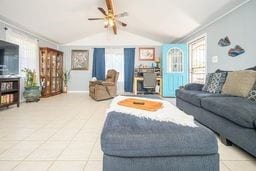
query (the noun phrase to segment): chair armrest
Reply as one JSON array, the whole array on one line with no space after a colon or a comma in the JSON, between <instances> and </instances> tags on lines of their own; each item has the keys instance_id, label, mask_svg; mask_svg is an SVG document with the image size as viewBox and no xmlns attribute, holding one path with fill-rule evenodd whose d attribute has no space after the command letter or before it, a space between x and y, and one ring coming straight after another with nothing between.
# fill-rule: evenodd
<instances>
[{"instance_id":1,"label":"chair armrest","mask_svg":"<svg viewBox=\"0 0 256 171\"><path fill-rule=\"evenodd\" d=\"M102 85L107 86L113 86L116 85L112 82L108 82L104 81L103 80Z\"/></svg>"},{"instance_id":2,"label":"chair armrest","mask_svg":"<svg viewBox=\"0 0 256 171\"><path fill-rule=\"evenodd\" d=\"M91 86L98 85L102 85L102 82L104 81L99 80L97 81L89 81L89 85Z\"/></svg>"},{"instance_id":3,"label":"chair armrest","mask_svg":"<svg viewBox=\"0 0 256 171\"><path fill-rule=\"evenodd\" d=\"M195 83L188 83L190 84L186 84L184 87L185 90L191 90L198 91L202 91L202 89L204 85L203 84Z\"/></svg>"}]
</instances>

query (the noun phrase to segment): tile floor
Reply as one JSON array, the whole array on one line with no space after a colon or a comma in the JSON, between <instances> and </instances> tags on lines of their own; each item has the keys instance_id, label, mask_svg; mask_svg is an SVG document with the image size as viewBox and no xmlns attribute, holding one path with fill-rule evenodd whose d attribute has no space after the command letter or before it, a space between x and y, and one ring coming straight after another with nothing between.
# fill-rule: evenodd
<instances>
[{"instance_id":1,"label":"tile floor","mask_svg":"<svg viewBox=\"0 0 256 171\"><path fill-rule=\"evenodd\" d=\"M54 171L102 171L102 153L100 149L100 134L105 118L104 112L111 101L96 102L88 97L87 93L70 93L44 99L37 103L22 104L20 108L12 107L8 110L0 110L0 171ZM235 146L227 147L219 143L220 162L221 171L256 171L256 160Z\"/></svg>"}]
</instances>

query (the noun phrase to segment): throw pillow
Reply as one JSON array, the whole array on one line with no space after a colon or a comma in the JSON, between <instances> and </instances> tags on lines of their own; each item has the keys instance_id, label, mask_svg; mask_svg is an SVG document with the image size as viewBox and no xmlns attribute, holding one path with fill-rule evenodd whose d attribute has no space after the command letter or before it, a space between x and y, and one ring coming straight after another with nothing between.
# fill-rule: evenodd
<instances>
[{"instance_id":1,"label":"throw pillow","mask_svg":"<svg viewBox=\"0 0 256 171\"><path fill-rule=\"evenodd\" d=\"M223 72L232 72L234 71L229 71L218 69L214 72L216 73Z\"/></svg>"},{"instance_id":2,"label":"throw pillow","mask_svg":"<svg viewBox=\"0 0 256 171\"><path fill-rule=\"evenodd\" d=\"M227 73L228 72L220 72L218 73L214 73L212 77L212 79L207 89L207 92L217 94L221 93L223 85L224 85L226 79Z\"/></svg>"},{"instance_id":3,"label":"throw pillow","mask_svg":"<svg viewBox=\"0 0 256 171\"><path fill-rule=\"evenodd\" d=\"M256 72L254 71L246 70L244 71L236 71L228 73L228 75L225 83L222 90L222 94L237 96L244 97L248 97L250 91L253 87L256 80Z\"/></svg>"},{"instance_id":4,"label":"throw pillow","mask_svg":"<svg viewBox=\"0 0 256 171\"><path fill-rule=\"evenodd\" d=\"M208 73L206 76L206 80L204 85L202 89L202 91L207 91L208 88L212 80L212 77L214 73Z\"/></svg>"},{"instance_id":5,"label":"throw pillow","mask_svg":"<svg viewBox=\"0 0 256 171\"><path fill-rule=\"evenodd\" d=\"M252 101L256 102L256 85L249 93L248 99Z\"/></svg>"}]
</instances>

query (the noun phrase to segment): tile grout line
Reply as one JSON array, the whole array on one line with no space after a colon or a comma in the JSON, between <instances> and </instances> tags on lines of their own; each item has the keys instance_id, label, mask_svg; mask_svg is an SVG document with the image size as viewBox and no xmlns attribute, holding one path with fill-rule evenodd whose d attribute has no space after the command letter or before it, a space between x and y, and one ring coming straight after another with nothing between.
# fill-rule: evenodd
<instances>
[{"instance_id":1,"label":"tile grout line","mask_svg":"<svg viewBox=\"0 0 256 171\"><path fill-rule=\"evenodd\" d=\"M24 142L26 138L30 136L34 133L38 131L43 127L45 126L43 126L34 131L33 132L32 134L26 137L22 140L18 140L18 142L16 143L8 149L6 150L2 153L0 154L2 154L7 151L12 149L12 148L20 143ZM10 170L13 170L19 166L24 160L25 162L25 159L29 156L27 156L22 160L17 160L19 161L17 165L16 165ZM32 152L27 155L29 155L33 152L34 152L35 149L37 149L36 147ZM42 145L44 142L42 140L42 144L41 143L38 147Z\"/></svg>"},{"instance_id":2,"label":"tile grout line","mask_svg":"<svg viewBox=\"0 0 256 171\"><path fill-rule=\"evenodd\" d=\"M86 168L90 158L94 148L95 147L98 140L99 139L96 139L94 145L93 145L91 150L90 151L88 158L84 167L83 170L84 171Z\"/></svg>"},{"instance_id":3,"label":"tile grout line","mask_svg":"<svg viewBox=\"0 0 256 171\"><path fill-rule=\"evenodd\" d=\"M42 143L31 152L13 168L10 170L13 170L19 166L22 162L26 161L27 158L34 152L38 149L44 144L52 137L57 134L58 131L55 132L45 140L39 140L37 141L42 141ZM43 126L38 129L41 129L47 125L50 123L48 123ZM69 122L71 120L73 119L71 119L69 120L64 123L62 128L63 128L65 123ZM32 133L34 133L38 131L40 130L38 130L36 131ZM21 140L21 142L23 141L27 141L25 140ZM55 122L57 119L54 119ZM30 137L32 135L31 133Z\"/></svg>"},{"instance_id":4,"label":"tile grout line","mask_svg":"<svg viewBox=\"0 0 256 171\"><path fill-rule=\"evenodd\" d=\"M92 154L93 150L96 145L97 141L101 138L99 137L98 137L95 142L91 150L87 161L83 169L83 171L85 171L86 168L89 161L93 161L94 160L90 160L90 158Z\"/></svg>"},{"instance_id":5,"label":"tile grout line","mask_svg":"<svg viewBox=\"0 0 256 171\"><path fill-rule=\"evenodd\" d=\"M13 170L18 167L21 163L25 161L25 159L37 149L43 144L46 142L42 141L42 143L37 147L33 150L32 149L32 153L31 151L23 160L20 160L22 161L11 170Z\"/></svg>"},{"instance_id":6,"label":"tile grout line","mask_svg":"<svg viewBox=\"0 0 256 171\"><path fill-rule=\"evenodd\" d=\"M77 132L69 142L66 147L66 148L63 149L61 153L57 156L55 160L53 160L53 161L49 166L47 169L47 171L51 170L50 169L57 160L58 162L58 159L68 147L73 141L73 140L78 134L86 124L91 118L93 115L93 114L96 110L97 109L92 110L94 111L89 117L83 125ZM80 112L79 111L76 115L76 116L75 115L72 119L73 121L74 117L76 117Z\"/></svg>"},{"instance_id":7,"label":"tile grout line","mask_svg":"<svg viewBox=\"0 0 256 171\"><path fill-rule=\"evenodd\" d=\"M2 152L0 154L1 155L15 146L22 141L19 141L15 140L18 142L14 142L16 143L10 146L10 147L6 149ZM1 161L1 160L0 159L0 161Z\"/></svg>"},{"instance_id":8,"label":"tile grout line","mask_svg":"<svg viewBox=\"0 0 256 171\"><path fill-rule=\"evenodd\" d=\"M223 161L222 163L227 169L228 167L228 170L232 171L232 169L227 166Z\"/></svg>"}]
</instances>

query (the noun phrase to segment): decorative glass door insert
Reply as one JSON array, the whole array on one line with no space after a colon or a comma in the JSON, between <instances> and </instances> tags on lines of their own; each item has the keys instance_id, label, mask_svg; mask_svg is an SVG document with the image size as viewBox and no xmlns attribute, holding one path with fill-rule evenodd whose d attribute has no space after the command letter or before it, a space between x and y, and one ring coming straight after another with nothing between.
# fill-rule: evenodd
<instances>
[{"instance_id":1,"label":"decorative glass door insert","mask_svg":"<svg viewBox=\"0 0 256 171\"><path fill-rule=\"evenodd\" d=\"M169 50L168 57L168 72L183 72L183 53L181 49L177 48L173 48Z\"/></svg>"}]
</instances>

